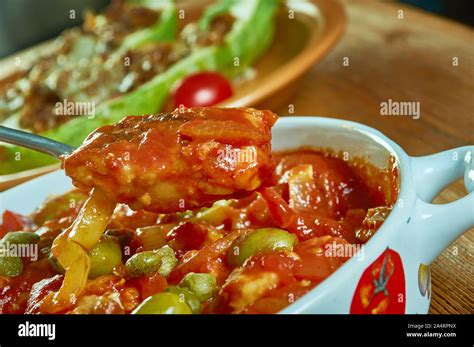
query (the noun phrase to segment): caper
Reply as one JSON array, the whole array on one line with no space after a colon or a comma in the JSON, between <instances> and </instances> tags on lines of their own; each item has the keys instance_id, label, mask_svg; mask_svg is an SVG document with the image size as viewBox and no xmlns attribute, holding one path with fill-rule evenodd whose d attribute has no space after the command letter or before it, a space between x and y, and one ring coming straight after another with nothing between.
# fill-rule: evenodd
<instances>
[{"instance_id":1,"label":"caper","mask_svg":"<svg viewBox=\"0 0 474 347\"><path fill-rule=\"evenodd\" d=\"M14 232L9 232L3 237L2 242L12 244L36 244L40 240L40 236L33 232L16 231Z\"/></svg>"},{"instance_id":2,"label":"caper","mask_svg":"<svg viewBox=\"0 0 474 347\"><path fill-rule=\"evenodd\" d=\"M126 262L125 266L127 273L130 277L138 277L158 273L163 276L167 277L177 263L177 259L172 248L165 246L157 250L141 252L134 255Z\"/></svg>"},{"instance_id":3,"label":"caper","mask_svg":"<svg viewBox=\"0 0 474 347\"><path fill-rule=\"evenodd\" d=\"M183 299L190 308L194 314L196 314L200 313L201 305L199 300L196 295L186 288L183 288L175 286L171 286L167 288L166 288L165 292L168 292L173 293L179 296L182 301Z\"/></svg>"},{"instance_id":4,"label":"caper","mask_svg":"<svg viewBox=\"0 0 474 347\"><path fill-rule=\"evenodd\" d=\"M114 239L107 237L103 237L100 241L95 244L89 252L90 265L89 278L94 278L112 273L114 268L121 263L122 254L121 249L118 243Z\"/></svg>"},{"instance_id":5,"label":"caper","mask_svg":"<svg viewBox=\"0 0 474 347\"><path fill-rule=\"evenodd\" d=\"M186 302L179 297L179 295L169 292L162 292L149 297L142 302L131 314L192 314L190 307L186 303Z\"/></svg>"},{"instance_id":6,"label":"caper","mask_svg":"<svg viewBox=\"0 0 474 347\"><path fill-rule=\"evenodd\" d=\"M21 259L22 258L10 256L8 257L3 256L1 257L0 258L0 275L3 276L11 277L15 277L19 275L23 272L23 263Z\"/></svg>"},{"instance_id":7,"label":"caper","mask_svg":"<svg viewBox=\"0 0 474 347\"><path fill-rule=\"evenodd\" d=\"M213 296L216 292L218 290L216 281L216 277L210 274L204 273L188 273L181 281L178 286L182 288L186 288L196 295L200 302L204 302Z\"/></svg>"},{"instance_id":8,"label":"caper","mask_svg":"<svg viewBox=\"0 0 474 347\"><path fill-rule=\"evenodd\" d=\"M262 228L249 233L242 238L236 239L228 251L227 260L228 264L234 266L239 266L243 264L247 258L258 253L282 250L292 250L294 245L297 243L297 237L294 235L284 230L275 228Z\"/></svg>"}]
</instances>

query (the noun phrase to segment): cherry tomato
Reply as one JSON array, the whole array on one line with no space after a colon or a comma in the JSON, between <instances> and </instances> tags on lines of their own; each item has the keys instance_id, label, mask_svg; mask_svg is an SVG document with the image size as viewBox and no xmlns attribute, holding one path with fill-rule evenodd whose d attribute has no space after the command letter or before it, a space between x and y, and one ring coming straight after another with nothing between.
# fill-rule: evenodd
<instances>
[{"instance_id":1,"label":"cherry tomato","mask_svg":"<svg viewBox=\"0 0 474 347\"><path fill-rule=\"evenodd\" d=\"M220 74L213 72L200 72L186 77L177 88L173 96L174 106L178 107L182 105L186 107L202 107L214 105L232 96L232 88L228 80Z\"/></svg>"}]
</instances>

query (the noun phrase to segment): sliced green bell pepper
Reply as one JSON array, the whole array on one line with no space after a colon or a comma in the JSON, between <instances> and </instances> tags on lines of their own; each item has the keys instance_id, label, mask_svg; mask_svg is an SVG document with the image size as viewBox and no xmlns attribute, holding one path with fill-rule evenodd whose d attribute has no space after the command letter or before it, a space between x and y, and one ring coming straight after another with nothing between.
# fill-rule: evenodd
<instances>
[{"instance_id":1,"label":"sliced green bell pepper","mask_svg":"<svg viewBox=\"0 0 474 347\"><path fill-rule=\"evenodd\" d=\"M97 108L95 117L91 119L84 117L74 119L52 130L46 132L42 135L75 146L79 146L88 134L98 127L118 121L127 115L137 115L155 113L161 109L166 98L174 85L188 75L200 71L217 71L231 78L237 75L247 68L268 48L272 41L275 27L274 20L279 0L258 0L250 1L222 0L207 9L197 25L202 30L206 30L214 17L220 14L230 12L235 18L232 28L226 36L223 44L210 46L196 49L190 55L174 64L164 72L158 75L132 92L100 104ZM43 154L14 146L0 149L0 158L2 162L0 169L0 175L24 170L52 163L56 160ZM15 160L15 154L22 159Z\"/></svg>"},{"instance_id":2,"label":"sliced green bell pepper","mask_svg":"<svg viewBox=\"0 0 474 347\"><path fill-rule=\"evenodd\" d=\"M176 8L172 0L128 0L128 3L132 4L136 3L142 6L148 7L161 12L159 20L152 26L128 35L123 39L122 48L134 49L146 43L159 41L160 42L164 42L173 41L176 36L178 25L178 18Z\"/></svg>"}]
</instances>

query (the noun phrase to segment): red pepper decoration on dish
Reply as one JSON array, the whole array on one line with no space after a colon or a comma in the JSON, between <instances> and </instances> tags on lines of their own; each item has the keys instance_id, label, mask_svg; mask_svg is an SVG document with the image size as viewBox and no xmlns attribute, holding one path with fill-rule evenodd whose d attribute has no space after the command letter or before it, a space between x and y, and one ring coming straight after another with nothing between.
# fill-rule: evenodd
<instances>
[{"instance_id":1,"label":"red pepper decoration on dish","mask_svg":"<svg viewBox=\"0 0 474 347\"><path fill-rule=\"evenodd\" d=\"M406 304L405 281L404 271L400 255L394 250L387 248L364 272L360 279L353 297L350 310L350 314L404 314Z\"/></svg>"}]
</instances>

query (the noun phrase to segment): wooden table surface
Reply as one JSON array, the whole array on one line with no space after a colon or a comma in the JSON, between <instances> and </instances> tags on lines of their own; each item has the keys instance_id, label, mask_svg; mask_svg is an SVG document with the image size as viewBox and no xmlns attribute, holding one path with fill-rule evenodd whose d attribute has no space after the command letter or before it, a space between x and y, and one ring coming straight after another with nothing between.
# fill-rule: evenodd
<instances>
[{"instance_id":1,"label":"wooden table surface","mask_svg":"<svg viewBox=\"0 0 474 347\"><path fill-rule=\"evenodd\" d=\"M294 109L294 114L326 116L357 121L378 129L396 142L411 155L426 155L456 147L474 144L474 32L471 28L402 4L372 0L343 0L348 20L345 34L333 51L305 75L290 102ZM432 299L430 313L473 313L474 265L474 229L470 229L444 251L432 265ZM380 116L380 103L389 99L396 101L414 101L420 103L421 116L418 120L403 116ZM435 202L442 203L457 199L466 193L460 180L444 190ZM278 110L281 115L288 114L288 108L284 107ZM349 66L343 66L344 57L348 58ZM403 10L403 19L399 19L399 10Z\"/></svg>"}]
</instances>

